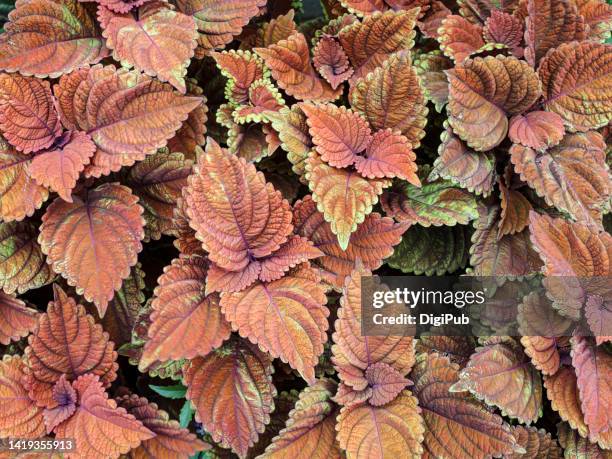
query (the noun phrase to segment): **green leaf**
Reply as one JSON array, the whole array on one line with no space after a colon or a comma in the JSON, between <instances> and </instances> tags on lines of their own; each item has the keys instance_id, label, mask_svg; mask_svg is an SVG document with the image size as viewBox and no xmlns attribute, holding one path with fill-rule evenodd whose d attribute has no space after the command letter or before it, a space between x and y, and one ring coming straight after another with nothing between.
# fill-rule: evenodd
<instances>
[{"instance_id":1,"label":"green leaf","mask_svg":"<svg viewBox=\"0 0 612 459\"><path fill-rule=\"evenodd\" d=\"M150 389L162 396L166 398L173 399L180 399L185 398L187 388L181 384L170 386L165 386L149 385Z\"/></svg>"},{"instance_id":2,"label":"green leaf","mask_svg":"<svg viewBox=\"0 0 612 459\"><path fill-rule=\"evenodd\" d=\"M408 229L391 257L387 259L388 265L405 273L424 274L428 276L434 275L442 275L446 273L451 273L466 266L468 257L468 238L466 226L459 225L454 226L447 226L427 228L420 226L414 226Z\"/></svg>"},{"instance_id":3,"label":"green leaf","mask_svg":"<svg viewBox=\"0 0 612 459\"><path fill-rule=\"evenodd\" d=\"M179 420L181 428L187 428L193 417L195 412L191 405L191 401L187 400L181 409L179 416Z\"/></svg>"}]
</instances>

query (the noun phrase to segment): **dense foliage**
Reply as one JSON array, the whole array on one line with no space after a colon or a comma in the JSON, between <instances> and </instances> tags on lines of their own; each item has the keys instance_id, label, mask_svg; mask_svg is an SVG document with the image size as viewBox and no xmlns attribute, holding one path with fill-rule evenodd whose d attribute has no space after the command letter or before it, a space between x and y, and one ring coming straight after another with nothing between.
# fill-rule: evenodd
<instances>
[{"instance_id":1,"label":"dense foliage","mask_svg":"<svg viewBox=\"0 0 612 459\"><path fill-rule=\"evenodd\" d=\"M0 392L0 445L16 438L73 438L78 448L62 456L80 458L264 457L269 458L612 458L612 355L611 348L612 298L587 283L554 283L555 276L608 278L612 269L610 153L612 104L612 7L601 0L327 0L318 5L279 0L17 0L0 35ZM369 337L361 336L361 277L373 272L387 274L508 276L521 279L544 278L548 297L521 291L512 312L525 319L517 337L496 329L495 310L481 336ZM545 336L539 323L561 334L583 318L589 328L564 339ZM31 455L0 450L0 457L63 457L46 451Z\"/></svg>"}]
</instances>

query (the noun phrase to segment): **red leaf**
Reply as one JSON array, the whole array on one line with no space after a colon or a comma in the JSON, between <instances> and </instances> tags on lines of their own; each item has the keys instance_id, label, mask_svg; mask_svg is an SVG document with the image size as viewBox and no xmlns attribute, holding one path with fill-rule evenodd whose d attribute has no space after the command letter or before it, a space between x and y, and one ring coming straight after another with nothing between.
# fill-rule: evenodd
<instances>
[{"instance_id":1,"label":"red leaf","mask_svg":"<svg viewBox=\"0 0 612 459\"><path fill-rule=\"evenodd\" d=\"M301 373L303 378L311 384L314 380L314 369L323 350L323 345L327 340L328 317L329 311L325 306L327 299L318 278L310 268L299 267L281 279L267 283L257 282L247 289L237 293L223 293L221 300L222 310L234 329L274 357L279 357Z\"/></svg>"},{"instance_id":2,"label":"red leaf","mask_svg":"<svg viewBox=\"0 0 612 459\"><path fill-rule=\"evenodd\" d=\"M26 154L40 150L50 146L61 133L61 126L59 118L53 104L53 98L49 83L43 80L29 77L24 77L18 74L1 74L0 79L0 127L3 137L18 150Z\"/></svg>"},{"instance_id":3,"label":"red leaf","mask_svg":"<svg viewBox=\"0 0 612 459\"><path fill-rule=\"evenodd\" d=\"M24 75L34 75L40 78L49 77L54 78L71 72L75 69L98 62L108 54L94 17L83 4L75 0L31 0L18 3L9 16L9 22L4 27L5 33L0 41L0 69L9 72L17 71Z\"/></svg>"},{"instance_id":4,"label":"red leaf","mask_svg":"<svg viewBox=\"0 0 612 459\"><path fill-rule=\"evenodd\" d=\"M438 38L441 48L445 55L453 59L456 64L462 63L465 59L485 45L485 43L482 37L483 31L481 26L472 24L469 20L457 15L450 15L442 23Z\"/></svg>"},{"instance_id":5,"label":"red leaf","mask_svg":"<svg viewBox=\"0 0 612 459\"><path fill-rule=\"evenodd\" d=\"M88 163L96 150L96 147L89 136L85 133L68 131L51 149L39 152L34 156L29 166L30 175L41 185L49 188L58 193L61 198L68 202L73 202L71 193L77 182L79 175Z\"/></svg>"},{"instance_id":6,"label":"red leaf","mask_svg":"<svg viewBox=\"0 0 612 459\"><path fill-rule=\"evenodd\" d=\"M253 345L233 339L222 348L211 352L208 356L195 358L185 370L185 381L188 387L186 398L191 401L196 411L196 419L212 437L214 441L223 447L230 448L242 458L246 456L248 448L253 445L270 421L270 414L274 408L273 397L277 394L272 382L273 365L267 355L261 352ZM212 398L209 394L217 394Z\"/></svg>"},{"instance_id":7,"label":"red leaf","mask_svg":"<svg viewBox=\"0 0 612 459\"><path fill-rule=\"evenodd\" d=\"M129 276L131 267L137 263L137 255L142 249L141 241L144 235L142 213L142 209L137 203L137 199L127 187L114 183L108 183L86 192L83 197L73 195L74 203L68 203L58 198L48 207L43 219L39 238L42 248L54 270L67 279L69 285L76 286L78 294L83 294L86 299L95 303L102 318L108 303L113 297L115 291L120 288L123 280Z\"/></svg>"},{"instance_id":8,"label":"red leaf","mask_svg":"<svg viewBox=\"0 0 612 459\"><path fill-rule=\"evenodd\" d=\"M289 269L309 260L314 259L324 255L322 251L313 246L312 242L306 238L298 236L293 236L269 257L262 260L261 265L261 271L258 278L264 282L268 282L280 279Z\"/></svg>"},{"instance_id":9,"label":"red leaf","mask_svg":"<svg viewBox=\"0 0 612 459\"><path fill-rule=\"evenodd\" d=\"M34 309L27 307L24 302L12 296L5 293L0 290L0 344L7 345L12 341L17 341L26 336L35 329L38 322L38 311Z\"/></svg>"},{"instance_id":10,"label":"red leaf","mask_svg":"<svg viewBox=\"0 0 612 459\"><path fill-rule=\"evenodd\" d=\"M40 406L52 408L57 405L52 393L53 387L63 374L71 382L84 374L96 375L101 378L100 383L107 387L115 379L118 365L115 361L117 357L114 346L100 325L95 324L93 317L87 314L84 308L69 297L59 287L54 286L54 302L50 302L46 313L40 316L38 328L28 341L29 345L26 350L28 368L24 383L28 389L30 397Z\"/></svg>"},{"instance_id":11,"label":"red leaf","mask_svg":"<svg viewBox=\"0 0 612 459\"><path fill-rule=\"evenodd\" d=\"M76 411L68 420L56 427L55 431L57 438L74 438L79 457L107 457L111 459L115 459L140 445L142 441L153 438L155 434L148 429L132 415L127 413L125 409L117 407L116 401L109 400L97 376L89 374L80 377L72 384L77 393L79 403Z\"/></svg>"},{"instance_id":12,"label":"red leaf","mask_svg":"<svg viewBox=\"0 0 612 459\"><path fill-rule=\"evenodd\" d=\"M197 235L213 262L226 270L239 271L248 265L250 259L268 256L278 249L286 240L292 229L291 220L291 213L289 205L273 187L265 181L263 174L257 172L254 165L236 157L220 147L214 140L209 139L205 154L200 154L194 173L189 179L189 186L185 191L184 195L191 226L197 231Z\"/></svg>"},{"instance_id":13,"label":"red leaf","mask_svg":"<svg viewBox=\"0 0 612 459\"><path fill-rule=\"evenodd\" d=\"M158 280L158 285L155 289L152 305L151 323L148 333L149 338L146 344L140 363L141 372L155 361L190 359L198 356L205 356L214 349L220 346L230 335L230 327L221 313L218 295L205 295L205 284L207 265L205 259L197 256L174 259L172 264L164 268L164 273Z\"/></svg>"},{"instance_id":14,"label":"red leaf","mask_svg":"<svg viewBox=\"0 0 612 459\"><path fill-rule=\"evenodd\" d=\"M490 17L486 21L483 31L484 38L490 43L497 43L506 45L518 57L522 57L522 51L519 47L523 39L524 29L524 25L520 18L499 10L493 10Z\"/></svg>"}]
</instances>

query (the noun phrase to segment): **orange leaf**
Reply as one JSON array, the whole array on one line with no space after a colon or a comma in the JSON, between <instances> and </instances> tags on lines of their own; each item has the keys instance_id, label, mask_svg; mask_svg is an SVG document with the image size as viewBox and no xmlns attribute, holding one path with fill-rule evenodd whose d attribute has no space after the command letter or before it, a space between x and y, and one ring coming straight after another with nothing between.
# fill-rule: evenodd
<instances>
[{"instance_id":1,"label":"orange leaf","mask_svg":"<svg viewBox=\"0 0 612 459\"><path fill-rule=\"evenodd\" d=\"M435 50L430 52L421 54L415 59L416 70L424 89L426 99L433 103L437 112L441 112L448 101L448 80L444 71L452 67L452 61L443 55L440 50Z\"/></svg>"},{"instance_id":2,"label":"orange leaf","mask_svg":"<svg viewBox=\"0 0 612 459\"><path fill-rule=\"evenodd\" d=\"M360 115L348 109L330 104L320 105L300 104L300 109L306 114L312 140L316 147L317 152L321 155L321 159L332 166L340 168L348 166L354 163L359 153L363 152L372 140L370 129L366 120Z\"/></svg>"},{"instance_id":3,"label":"orange leaf","mask_svg":"<svg viewBox=\"0 0 612 459\"><path fill-rule=\"evenodd\" d=\"M141 241L144 235L142 213L142 208L137 205L137 199L127 187L114 183L107 183L86 192L83 197L73 195L74 203L68 203L58 198L49 206L43 217L39 239L41 247L54 271L66 278L69 284L77 287L77 293L96 304L101 317L103 317L108 303L113 297L115 291L121 287L122 280L129 276L131 267L137 263L137 255L142 249Z\"/></svg>"},{"instance_id":4,"label":"orange leaf","mask_svg":"<svg viewBox=\"0 0 612 459\"><path fill-rule=\"evenodd\" d=\"M309 260L317 258L324 255L322 251L315 247L309 239L299 236L293 236L269 257L262 260L261 265L261 271L258 278L264 282L268 282L280 279L289 269Z\"/></svg>"},{"instance_id":5,"label":"orange leaf","mask_svg":"<svg viewBox=\"0 0 612 459\"><path fill-rule=\"evenodd\" d=\"M395 54L365 77L356 81L351 89L350 96L351 105L353 109L363 115L373 129L378 130L389 128L395 131L399 130L407 139L413 149L419 148L421 139L425 136L424 128L427 122L427 116L428 110L425 104L424 92L415 69L412 65L409 52L400 52Z\"/></svg>"},{"instance_id":6,"label":"orange leaf","mask_svg":"<svg viewBox=\"0 0 612 459\"><path fill-rule=\"evenodd\" d=\"M447 72L450 83L449 102L448 107L450 124L457 135L466 141L468 145L478 151L487 151L500 144L506 136L508 129L508 120L506 116L521 113L532 105L540 95L540 83L536 74L527 63L514 57L497 56L469 59Z\"/></svg>"},{"instance_id":7,"label":"orange leaf","mask_svg":"<svg viewBox=\"0 0 612 459\"><path fill-rule=\"evenodd\" d=\"M176 132L174 137L169 140L167 145L171 152L180 152L185 154L188 159L195 158L195 147L205 145L206 124L208 120L208 108L206 104L207 100L203 93L203 89L198 86L196 80L187 77L186 82L187 94L201 98L201 103L194 109L189 114L187 118Z\"/></svg>"},{"instance_id":8,"label":"orange leaf","mask_svg":"<svg viewBox=\"0 0 612 459\"><path fill-rule=\"evenodd\" d=\"M193 174L189 179L189 187L185 189L184 196L190 223L214 263L227 270L238 271L246 267L251 259L265 257L277 250L286 240L292 229L290 205L272 185L267 183L262 173L256 171L255 166L221 148L214 140L209 139L206 149L206 154L200 154Z\"/></svg>"},{"instance_id":9,"label":"orange leaf","mask_svg":"<svg viewBox=\"0 0 612 459\"><path fill-rule=\"evenodd\" d=\"M522 51L519 47L523 39L524 31L524 25L520 18L499 10L493 10L490 17L486 21L483 31L484 38L490 43L497 43L506 45L518 57L522 57Z\"/></svg>"},{"instance_id":10,"label":"orange leaf","mask_svg":"<svg viewBox=\"0 0 612 459\"><path fill-rule=\"evenodd\" d=\"M576 130L585 131L607 125L612 119L612 49L609 45L589 42L583 43L574 42L562 45L548 53L542 61L538 70L542 83L545 108L560 115L567 126Z\"/></svg>"},{"instance_id":11,"label":"orange leaf","mask_svg":"<svg viewBox=\"0 0 612 459\"><path fill-rule=\"evenodd\" d=\"M196 434L190 433L188 429L180 427L178 422L170 419L168 413L158 408L155 403L150 403L146 398L133 394L115 398L119 407L124 409L142 423L145 427L155 434L153 438L143 441L141 445L129 452L129 458L134 459L162 458L187 459L198 451L208 450L211 446L196 438Z\"/></svg>"},{"instance_id":12,"label":"orange leaf","mask_svg":"<svg viewBox=\"0 0 612 459\"><path fill-rule=\"evenodd\" d=\"M537 150L543 150L555 146L560 142L564 135L565 131L562 118L554 112L535 111L523 115L516 115L511 118L508 135L511 141Z\"/></svg>"},{"instance_id":13,"label":"orange leaf","mask_svg":"<svg viewBox=\"0 0 612 459\"><path fill-rule=\"evenodd\" d=\"M231 329L221 313L218 295L214 294L206 296L205 285L207 266L205 259L197 256L174 259L172 264L164 268L164 272L158 280L158 285L155 289L152 305L151 323L148 333L149 338L146 344L140 363L141 371L155 361L190 359L199 355L204 356L221 345L223 341L229 338Z\"/></svg>"},{"instance_id":14,"label":"orange leaf","mask_svg":"<svg viewBox=\"0 0 612 459\"><path fill-rule=\"evenodd\" d=\"M258 38L257 42L258 46L266 47L272 44L276 44L281 40L286 39L297 29L294 20L295 11L292 9L285 14L280 15L273 19L262 27L258 32L257 38Z\"/></svg>"},{"instance_id":15,"label":"orange leaf","mask_svg":"<svg viewBox=\"0 0 612 459\"><path fill-rule=\"evenodd\" d=\"M386 5L384 0L339 0L345 7L362 15L367 15L379 11L383 11L387 9L387 5Z\"/></svg>"},{"instance_id":16,"label":"orange leaf","mask_svg":"<svg viewBox=\"0 0 612 459\"><path fill-rule=\"evenodd\" d=\"M273 397L277 394L272 382L273 365L268 356L249 343L233 339L222 348L211 352L208 356L195 358L185 370L185 382L188 387L186 398L191 401L196 411L196 420L200 422L213 439L223 447L230 448L242 458L246 456L247 451L256 441L270 421L270 414L274 409ZM209 394L216 394L213 398Z\"/></svg>"},{"instance_id":17,"label":"orange leaf","mask_svg":"<svg viewBox=\"0 0 612 459\"><path fill-rule=\"evenodd\" d=\"M365 376L368 383L372 390L372 393L368 400L371 405L376 406L382 406L394 400L399 393L411 382L408 379L393 367L383 362L378 362L368 366L365 372Z\"/></svg>"},{"instance_id":18,"label":"orange leaf","mask_svg":"<svg viewBox=\"0 0 612 459\"><path fill-rule=\"evenodd\" d=\"M3 137L18 150L24 153L31 153L49 147L61 132L61 126L59 118L53 104L53 98L49 83L43 80L29 77L24 77L18 74L0 74L0 127Z\"/></svg>"},{"instance_id":19,"label":"orange leaf","mask_svg":"<svg viewBox=\"0 0 612 459\"><path fill-rule=\"evenodd\" d=\"M12 296L5 293L0 290L0 344L7 345L12 341L17 341L26 336L35 329L38 322L38 311L34 309L27 307L24 302Z\"/></svg>"},{"instance_id":20,"label":"orange leaf","mask_svg":"<svg viewBox=\"0 0 612 459\"><path fill-rule=\"evenodd\" d=\"M30 174L39 184L57 192L62 199L68 202L72 202L71 193L76 184L80 173L89 162L97 148L88 135L78 131L67 131L52 148L37 153L33 158L29 168Z\"/></svg>"},{"instance_id":21,"label":"orange leaf","mask_svg":"<svg viewBox=\"0 0 612 459\"><path fill-rule=\"evenodd\" d=\"M519 233L529 224L529 212L533 209L530 203L527 199L520 191L509 188L500 182L499 184L500 192L501 212L498 231L498 239L500 239L505 235Z\"/></svg>"},{"instance_id":22,"label":"orange leaf","mask_svg":"<svg viewBox=\"0 0 612 459\"><path fill-rule=\"evenodd\" d=\"M98 62L108 54L94 17L83 4L75 0L32 0L19 3L9 16L9 22L4 27L5 33L0 44L0 69L10 72L18 71L24 75L34 75L40 78L49 77L54 78L80 67Z\"/></svg>"},{"instance_id":23,"label":"orange leaf","mask_svg":"<svg viewBox=\"0 0 612 459\"><path fill-rule=\"evenodd\" d=\"M383 13L377 12L365 17L362 22L356 22L343 28L338 34L338 38L354 69L352 80L356 80L363 77L381 65L394 53L404 50L408 50L413 47L416 34L414 28L420 9L414 8L408 11L388 11Z\"/></svg>"},{"instance_id":24,"label":"orange leaf","mask_svg":"<svg viewBox=\"0 0 612 459\"><path fill-rule=\"evenodd\" d=\"M610 37L610 32L612 29L612 5L611 5L599 0L576 0L574 2L578 9L578 13L584 17L585 22L588 26L588 38L594 41L604 41L605 39Z\"/></svg>"},{"instance_id":25,"label":"orange leaf","mask_svg":"<svg viewBox=\"0 0 612 459\"><path fill-rule=\"evenodd\" d=\"M573 368L565 366L560 368L557 373L544 379L544 385L547 391L547 396L551 403L552 408L557 411L562 419L568 422L572 428L577 430L580 435L584 437L588 437L588 428L584 421L584 416L582 414L576 375Z\"/></svg>"},{"instance_id":26,"label":"orange leaf","mask_svg":"<svg viewBox=\"0 0 612 459\"><path fill-rule=\"evenodd\" d=\"M48 199L48 190L36 183L30 174L28 164L31 157L18 152L0 136L0 220L8 222L16 220L18 221L30 216Z\"/></svg>"},{"instance_id":27,"label":"orange leaf","mask_svg":"<svg viewBox=\"0 0 612 459\"><path fill-rule=\"evenodd\" d=\"M440 45L440 49L457 64L459 64L466 60L469 56L484 46L483 31L481 25L475 25L461 16L455 15L451 15L442 21L438 39Z\"/></svg>"},{"instance_id":28,"label":"orange leaf","mask_svg":"<svg viewBox=\"0 0 612 459\"><path fill-rule=\"evenodd\" d=\"M337 414L337 408L330 399L336 387L335 381L325 379L319 379L312 385L307 387L301 392L293 410L289 414L286 425L272 441L261 458L266 459L283 459L288 457L297 458L313 458L317 457L329 459L340 459L342 455L335 438L335 418Z\"/></svg>"},{"instance_id":29,"label":"orange leaf","mask_svg":"<svg viewBox=\"0 0 612 459\"><path fill-rule=\"evenodd\" d=\"M342 382L350 386L355 390L363 390L371 384L373 377L368 378L368 369L379 363L387 364L401 377L407 375L415 362L415 356L414 352L415 340L410 336L364 336L361 330L362 322L361 299L362 290L361 285L362 273L355 269L351 275L346 278L335 327L333 335L332 360Z\"/></svg>"},{"instance_id":30,"label":"orange leaf","mask_svg":"<svg viewBox=\"0 0 612 459\"><path fill-rule=\"evenodd\" d=\"M605 161L605 143L601 135L595 132L591 132L584 134L567 134L558 146L553 147L542 153L538 153L529 148L515 145L511 148L511 159L522 179L530 184L540 196L544 197L547 203L551 204L588 224L593 223L600 227L602 215L612 192L609 173Z\"/></svg>"},{"instance_id":31,"label":"orange leaf","mask_svg":"<svg viewBox=\"0 0 612 459\"><path fill-rule=\"evenodd\" d=\"M517 443L525 450L525 453L515 453L504 457L510 459L561 459L563 455L562 451L555 439L551 438L551 434L542 429L538 429L535 427L530 427L516 426L513 430L514 435L517 439Z\"/></svg>"},{"instance_id":32,"label":"orange leaf","mask_svg":"<svg viewBox=\"0 0 612 459\"><path fill-rule=\"evenodd\" d=\"M37 241L38 231L33 224L26 222L11 222L7 223L0 223L0 288L8 294L16 292L22 293L42 286L52 281L55 276L51 268L46 262L45 258Z\"/></svg>"},{"instance_id":33,"label":"orange leaf","mask_svg":"<svg viewBox=\"0 0 612 459\"><path fill-rule=\"evenodd\" d=\"M351 67L347 56L340 44L333 37L323 36L319 41L313 50L313 62L315 67L319 73L331 86L335 90L354 73Z\"/></svg>"},{"instance_id":34,"label":"orange leaf","mask_svg":"<svg viewBox=\"0 0 612 459\"><path fill-rule=\"evenodd\" d=\"M392 402L380 407L376 407L366 404L357 405L343 408L339 416L336 428L338 432L338 440L342 449L346 450L348 457L359 459L381 459L389 457L400 457L408 459L415 459L420 458L423 451L422 445L424 430L424 424L416 398L411 395L409 391L403 391Z\"/></svg>"},{"instance_id":35,"label":"orange leaf","mask_svg":"<svg viewBox=\"0 0 612 459\"><path fill-rule=\"evenodd\" d=\"M173 235L175 229L173 221L175 208L178 200L181 196L182 189L187 186L187 177L191 174L193 162L185 159L184 154L177 152L171 153L166 149L162 149L131 167L125 182L139 198L139 203L143 208L147 234L151 239L158 239L163 235Z\"/></svg>"},{"instance_id":36,"label":"orange leaf","mask_svg":"<svg viewBox=\"0 0 612 459\"><path fill-rule=\"evenodd\" d=\"M230 50L219 53L217 51L210 54L215 59L217 66L223 75L231 81L231 86L226 86L229 93L228 100L237 104L242 104L248 101L248 94L250 86L256 81L264 79L268 72L264 71L264 65L262 60L255 54L247 50Z\"/></svg>"},{"instance_id":37,"label":"orange leaf","mask_svg":"<svg viewBox=\"0 0 612 459\"><path fill-rule=\"evenodd\" d=\"M53 408L56 404L52 396L52 388L64 373L70 382L87 373L100 376L102 385L107 386L115 379L118 366L115 362L117 356L112 343L100 325L95 324L93 317L87 314L84 308L69 297L58 287L54 285L54 301L49 303L46 313L40 316L38 328L28 340L29 345L26 350L28 368L24 383L28 389L30 396L38 405Z\"/></svg>"},{"instance_id":38,"label":"orange leaf","mask_svg":"<svg viewBox=\"0 0 612 459\"><path fill-rule=\"evenodd\" d=\"M612 419L609 414L612 409L612 402L610 395L612 388L612 356L604 349L596 345L594 341L587 337L574 336L571 340L572 346L571 356L577 379L577 385L580 396L582 413L584 413L584 420L588 427L591 435L595 435L609 431L612 427Z\"/></svg>"},{"instance_id":39,"label":"orange leaf","mask_svg":"<svg viewBox=\"0 0 612 459\"><path fill-rule=\"evenodd\" d=\"M148 429L132 415L127 413L124 408L118 408L115 401L109 400L98 377L90 374L79 377L73 384L78 396L78 406L75 412L68 420L56 427L55 431L57 438L73 438L76 445L76 454L69 454L68 457L103 457L111 459L115 459L140 445L142 441L153 438L155 434Z\"/></svg>"},{"instance_id":40,"label":"orange leaf","mask_svg":"<svg viewBox=\"0 0 612 459\"><path fill-rule=\"evenodd\" d=\"M72 416L76 409L77 397L76 391L67 380L65 374L62 374L56 383L53 388L52 396L56 406L50 409L45 409L43 413L47 433L51 433L57 426Z\"/></svg>"},{"instance_id":41,"label":"orange leaf","mask_svg":"<svg viewBox=\"0 0 612 459\"><path fill-rule=\"evenodd\" d=\"M132 164L166 145L168 139L174 135L190 112L202 103L201 98L181 95L175 92L171 87L138 72L125 69L115 70L113 66L107 67L96 66L90 70L86 82L81 87L85 94L79 93L87 102L86 107L77 112L79 127L90 135L97 147L92 163L86 170L86 176L98 177ZM79 108L80 98L75 98L72 105Z\"/></svg>"},{"instance_id":42,"label":"orange leaf","mask_svg":"<svg viewBox=\"0 0 612 459\"><path fill-rule=\"evenodd\" d=\"M238 35L240 34L244 26L248 24L252 17L256 16L266 4L266 0L226 0L222 7L214 0L177 0L177 6L179 11L194 18L199 33L198 44L195 54L197 58L202 58L216 49L222 49Z\"/></svg>"},{"instance_id":43,"label":"orange leaf","mask_svg":"<svg viewBox=\"0 0 612 459\"><path fill-rule=\"evenodd\" d=\"M417 166L415 162L416 156L412 149L411 144L405 136L396 134L390 129L385 129L375 133L368 146L366 152L366 156L360 156L356 158L355 165L356 170L363 176L370 179L379 178L398 178L409 182L416 186L420 186L421 182L416 174Z\"/></svg>"},{"instance_id":44,"label":"orange leaf","mask_svg":"<svg viewBox=\"0 0 612 459\"><path fill-rule=\"evenodd\" d=\"M318 209L322 212L326 221L330 222L332 232L337 235L338 243L343 250L347 250L350 240L351 234L357 230L358 224L362 223L367 215L372 212L372 207L378 202L378 198L384 187L390 185L389 181L382 179L369 180L362 177L357 173L349 170L335 168L326 164L315 154L311 154L306 165L306 174L312 194L313 199L317 204Z\"/></svg>"},{"instance_id":45,"label":"orange leaf","mask_svg":"<svg viewBox=\"0 0 612 459\"><path fill-rule=\"evenodd\" d=\"M393 253L393 247L399 243L402 235L410 225L406 223L396 223L388 217L382 217L377 213L372 213L365 217L364 222L357 226L357 230L352 234L348 247L344 251L340 246L336 237L331 230L331 225L324 220L323 214L317 210L316 205L311 196L306 196L302 201L298 201L294 206L294 221L296 232L312 241L314 245L324 253L323 257L314 260L313 264L321 268L324 279L339 289L343 287L346 276L351 274L358 259L365 269L372 271L380 267L385 259Z\"/></svg>"},{"instance_id":46,"label":"orange leaf","mask_svg":"<svg viewBox=\"0 0 612 459\"><path fill-rule=\"evenodd\" d=\"M302 33L296 31L288 38L266 48L254 48L255 52L264 59L267 66L271 69L273 77L281 88L289 95L301 100L314 100L323 102L334 100L340 95L341 90L335 90L325 81L319 78L311 63L308 45L306 39Z\"/></svg>"},{"instance_id":47,"label":"orange leaf","mask_svg":"<svg viewBox=\"0 0 612 459\"><path fill-rule=\"evenodd\" d=\"M161 81L168 82L182 92L186 93L185 77L190 60L196 47L198 35L194 18L170 9L161 9L155 5L152 9L145 5L139 9L138 21L131 14L121 15L113 15L105 26L103 34L107 40L106 44L113 52L113 58L121 63L125 67L134 67L152 76L157 76Z\"/></svg>"},{"instance_id":48,"label":"orange leaf","mask_svg":"<svg viewBox=\"0 0 612 459\"><path fill-rule=\"evenodd\" d=\"M314 369L323 350L323 345L327 340L328 317L329 312L325 305L327 301L324 291L312 269L302 267L291 272L281 279L266 283L258 281L247 289L237 293L224 293L221 298L221 308L226 317L232 324L233 329L275 357L279 357L301 373L303 378L311 384L314 380Z\"/></svg>"},{"instance_id":49,"label":"orange leaf","mask_svg":"<svg viewBox=\"0 0 612 459\"><path fill-rule=\"evenodd\" d=\"M469 148L457 137L453 134L452 129L448 128L441 136L441 143L438 149L439 156L436 160L427 181L433 181L441 177L449 180L477 194L481 194L485 197L491 193L495 184L496 173L495 168L495 156L489 153L484 154L476 152Z\"/></svg>"},{"instance_id":50,"label":"orange leaf","mask_svg":"<svg viewBox=\"0 0 612 459\"><path fill-rule=\"evenodd\" d=\"M579 436L576 431L570 429L566 423L560 423L558 426L558 434L559 442L564 449L564 457L568 458L603 459L609 459L610 455L608 450L603 450L596 444L592 443L586 439Z\"/></svg>"},{"instance_id":51,"label":"orange leaf","mask_svg":"<svg viewBox=\"0 0 612 459\"><path fill-rule=\"evenodd\" d=\"M550 49L557 48L561 43L586 40L586 27L583 17L579 14L575 5L571 0L527 0L527 12L525 38L526 45L525 54L526 59L534 68Z\"/></svg>"},{"instance_id":52,"label":"orange leaf","mask_svg":"<svg viewBox=\"0 0 612 459\"><path fill-rule=\"evenodd\" d=\"M467 456L476 459L484 459L509 453L518 448L509 426L503 420L484 405L467 394L451 392L450 388L459 379L459 365L450 362L449 358L435 353L429 354L420 354L412 374L414 381L414 392L423 411L423 416L426 428L425 434L423 459L435 459L441 457L452 459L463 459Z\"/></svg>"}]
</instances>

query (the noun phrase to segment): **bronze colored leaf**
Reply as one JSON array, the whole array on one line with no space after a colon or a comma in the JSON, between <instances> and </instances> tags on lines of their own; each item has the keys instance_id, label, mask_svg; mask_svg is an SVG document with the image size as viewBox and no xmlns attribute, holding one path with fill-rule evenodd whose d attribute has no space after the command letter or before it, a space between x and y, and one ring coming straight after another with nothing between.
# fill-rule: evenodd
<instances>
[{"instance_id":1,"label":"bronze colored leaf","mask_svg":"<svg viewBox=\"0 0 612 459\"><path fill-rule=\"evenodd\" d=\"M36 328L38 321L39 312L34 309L27 307L25 303L13 296L0 291L0 344L7 345L12 341L17 341L26 336Z\"/></svg>"}]
</instances>

